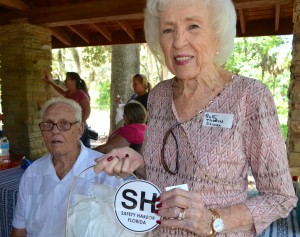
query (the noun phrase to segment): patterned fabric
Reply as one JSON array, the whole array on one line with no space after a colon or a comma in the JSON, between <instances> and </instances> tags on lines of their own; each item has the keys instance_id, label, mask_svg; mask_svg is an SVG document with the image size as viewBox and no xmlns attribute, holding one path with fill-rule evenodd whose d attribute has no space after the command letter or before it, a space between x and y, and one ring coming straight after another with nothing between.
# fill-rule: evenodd
<instances>
[{"instance_id":1,"label":"patterned fabric","mask_svg":"<svg viewBox=\"0 0 300 237\"><path fill-rule=\"evenodd\" d=\"M17 167L1 171L0 172L0 236L3 237L9 237L11 233L12 229L13 211L14 213L16 203L20 180L24 171L20 166L18 167Z\"/></svg>"},{"instance_id":2,"label":"patterned fabric","mask_svg":"<svg viewBox=\"0 0 300 237\"><path fill-rule=\"evenodd\" d=\"M193 119L175 127L165 143L165 158L171 170L175 169L176 153L178 149L179 165L179 171L177 175L171 175L165 171L160 162L164 133L179 121L173 101L172 88L174 79L164 81L158 84L149 94L148 111L149 115L143 153L146 165L147 179L155 184L162 190L169 186L187 183L190 189L200 193L206 206L210 208L222 208L239 204L246 204L253 216L256 231L231 234L222 234L218 236L253 236L261 232L275 220L281 217L286 217L291 210L296 204L296 199L288 167L285 144L282 136L274 102L271 93L263 84L256 80L235 75L232 80L214 100L207 106L203 112L199 112ZM205 112L210 112L234 115L232 128L210 127L202 125ZM153 231L153 236L157 237L178 236L197 236L184 230L173 230L160 227ZM260 194L259 196L247 199L247 175L250 165Z\"/></svg>"}]
</instances>

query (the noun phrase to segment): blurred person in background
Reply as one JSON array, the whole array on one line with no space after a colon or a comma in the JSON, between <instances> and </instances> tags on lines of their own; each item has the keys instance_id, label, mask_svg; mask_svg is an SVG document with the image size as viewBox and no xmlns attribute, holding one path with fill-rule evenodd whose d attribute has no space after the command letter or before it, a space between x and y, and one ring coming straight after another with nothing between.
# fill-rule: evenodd
<instances>
[{"instance_id":1,"label":"blurred person in background","mask_svg":"<svg viewBox=\"0 0 300 237\"><path fill-rule=\"evenodd\" d=\"M135 100L141 103L145 108L147 111L147 107L148 95L152 87L145 75L141 74L136 74L132 77L131 82L131 86L134 92L134 93L131 98L127 101L127 103L131 101L131 100ZM120 96L119 95L116 99L116 102L120 104L122 104L122 100Z\"/></svg>"},{"instance_id":2,"label":"blurred person in background","mask_svg":"<svg viewBox=\"0 0 300 237\"><path fill-rule=\"evenodd\" d=\"M108 138L105 144L93 148L98 151L104 153L109 153L112 149L122 147L128 146L134 149L139 152L140 152L142 144L144 140L144 134L146 130L146 124L147 115L146 110L141 103L137 102L139 101L132 100L124 106L124 112L123 117L124 125L120 128L113 132Z\"/></svg>"}]
</instances>

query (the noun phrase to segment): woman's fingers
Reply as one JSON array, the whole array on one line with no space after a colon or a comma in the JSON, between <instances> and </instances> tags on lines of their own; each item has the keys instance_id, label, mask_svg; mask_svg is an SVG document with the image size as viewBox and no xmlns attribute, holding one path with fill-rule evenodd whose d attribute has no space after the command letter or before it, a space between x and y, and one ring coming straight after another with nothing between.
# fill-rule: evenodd
<instances>
[{"instance_id":1,"label":"woman's fingers","mask_svg":"<svg viewBox=\"0 0 300 237\"><path fill-rule=\"evenodd\" d=\"M157 206L155 212L161 217L160 224L167 227L183 228L200 235L207 235L210 230L211 219L211 215L205 206L203 201L201 195L195 192L178 189L174 189L162 193L160 197L160 202Z\"/></svg>"},{"instance_id":2,"label":"woman's fingers","mask_svg":"<svg viewBox=\"0 0 300 237\"><path fill-rule=\"evenodd\" d=\"M110 163L111 162L115 159L114 158L113 156L107 156L109 157L103 156L99 158L98 157L95 161L98 163L94 166L94 172L98 174L99 173L103 171Z\"/></svg>"},{"instance_id":3,"label":"woman's fingers","mask_svg":"<svg viewBox=\"0 0 300 237\"><path fill-rule=\"evenodd\" d=\"M123 147L125 148L114 149L109 153L102 156L102 157L95 159L97 163L94 168L94 172L98 173L102 171L106 171L109 175L113 175L121 177L127 177L136 169L141 165L143 164L143 159L141 155L132 149L128 147Z\"/></svg>"}]
</instances>

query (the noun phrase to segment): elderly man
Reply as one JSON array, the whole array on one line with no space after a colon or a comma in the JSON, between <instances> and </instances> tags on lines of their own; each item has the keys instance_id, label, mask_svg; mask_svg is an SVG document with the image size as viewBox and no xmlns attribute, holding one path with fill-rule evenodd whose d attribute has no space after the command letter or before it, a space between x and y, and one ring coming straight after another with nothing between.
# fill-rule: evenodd
<instances>
[{"instance_id":1,"label":"elderly man","mask_svg":"<svg viewBox=\"0 0 300 237\"><path fill-rule=\"evenodd\" d=\"M75 194L92 194L93 182L104 183L113 187L118 186L124 181L115 177L109 176L104 172L96 175L91 167L95 164L94 159L101 156L103 154L85 147L80 140L85 125L81 122L81 109L80 105L73 101L65 98L53 98L44 104L41 111L42 121L39 125L46 146L49 153L37 160L30 166L26 170L21 180L18 199L13 221L13 237L21 236L34 237L63 237L65 229L66 216L69 194L72 203ZM75 177L80 174L78 180L74 183ZM73 189L71 190L72 184L75 184Z\"/></svg>"}]
</instances>

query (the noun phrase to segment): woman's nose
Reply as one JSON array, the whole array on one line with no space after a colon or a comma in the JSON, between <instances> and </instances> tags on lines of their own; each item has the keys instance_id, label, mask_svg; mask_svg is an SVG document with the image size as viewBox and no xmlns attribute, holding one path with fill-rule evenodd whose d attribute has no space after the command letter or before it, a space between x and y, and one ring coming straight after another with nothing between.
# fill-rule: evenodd
<instances>
[{"instance_id":1,"label":"woman's nose","mask_svg":"<svg viewBox=\"0 0 300 237\"><path fill-rule=\"evenodd\" d=\"M173 44L174 48L179 49L180 49L187 45L188 43L186 35L184 31L176 31L174 35L174 42Z\"/></svg>"}]
</instances>

